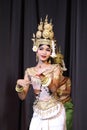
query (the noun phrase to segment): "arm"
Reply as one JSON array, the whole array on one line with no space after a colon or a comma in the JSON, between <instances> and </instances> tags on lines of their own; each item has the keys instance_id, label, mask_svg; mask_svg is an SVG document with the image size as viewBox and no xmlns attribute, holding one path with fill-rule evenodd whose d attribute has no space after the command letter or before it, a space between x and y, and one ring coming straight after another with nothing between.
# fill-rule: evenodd
<instances>
[{"instance_id":1,"label":"arm","mask_svg":"<svg viewBox=\"0 0 87 130\"><path fill-rule=\"evenodd\" d=\"M18 97L22 100L24 100L26 98L29 88L30 81L29 80L27 73L25 73L24 79L18 79L17 81L16 88L15 88L18 94Z\"/></svg>"}]
</instances>

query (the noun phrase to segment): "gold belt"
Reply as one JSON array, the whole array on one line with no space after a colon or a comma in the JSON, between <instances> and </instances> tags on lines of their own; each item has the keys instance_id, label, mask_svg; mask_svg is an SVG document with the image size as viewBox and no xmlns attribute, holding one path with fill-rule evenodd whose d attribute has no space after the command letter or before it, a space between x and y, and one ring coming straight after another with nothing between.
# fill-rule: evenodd
<instances>
[{"instance_id":1,"label":"gold belt","mask_svg":"<svg viewBox=\"0 0 87 130\"><path fill-rule=\"evenodd\" d=\"M61 102L58 102L58 100L54 98L52 98L47 101L43 101L39 100L33 107L37 108L41 110L46 110L55 106L59 103Z\"/></svg>"}]
</instances>

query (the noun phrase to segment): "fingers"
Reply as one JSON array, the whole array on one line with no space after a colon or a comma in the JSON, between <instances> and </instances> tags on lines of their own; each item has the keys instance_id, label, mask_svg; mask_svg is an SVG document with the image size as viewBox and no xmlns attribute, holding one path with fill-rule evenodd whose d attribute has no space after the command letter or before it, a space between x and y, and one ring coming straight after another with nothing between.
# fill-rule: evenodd
<instances>
[{"instance_id":1,"label":"fingers","mask_svg":"<svg viewBox=\"0 0 87 130\"><path fill-rule=\"evenodd\" d=\"M29 85L29 81L23 79L19 79L18 81L17 79L17 85L19 86L23 86L24 87Z\"/></svg>"}]
</instances>

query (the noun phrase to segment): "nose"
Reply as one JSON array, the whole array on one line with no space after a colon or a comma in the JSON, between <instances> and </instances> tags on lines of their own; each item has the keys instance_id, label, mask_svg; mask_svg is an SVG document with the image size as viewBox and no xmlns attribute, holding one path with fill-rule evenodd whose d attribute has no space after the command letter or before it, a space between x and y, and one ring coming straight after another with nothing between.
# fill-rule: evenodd
<instances>
[{"instance_id":1,"label":"nose","mask_svg":"<svg viewBox=\"0 0 87 130\"><path fill-rule=\"evenodd\" d=\"M47 51L45 50L43 50L42 54L45 55L47 54Z\"/></svg>"}]
</instances>

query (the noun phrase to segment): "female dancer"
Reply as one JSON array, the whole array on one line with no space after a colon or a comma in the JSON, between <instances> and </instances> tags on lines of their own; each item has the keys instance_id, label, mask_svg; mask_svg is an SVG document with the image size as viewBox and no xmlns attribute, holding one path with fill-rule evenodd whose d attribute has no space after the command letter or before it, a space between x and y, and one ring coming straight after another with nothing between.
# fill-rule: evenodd
<instances>
[{"instance_id":1,"label":"female dancer","mask_svg":"<svg viewBox=\"0 0 87 130\"><path fill-rule=\"evenodd\" d=\"M25 99L29 89L29 85L32 84L36 98L35 102L33 104L33 116L30 125L29 130L66 130L66 116L64 107L62 103L56 98L55 94L58 88L59 80L60 79L61 67L57 64L52 64L49 62L50 58L50 57L54 57L56 56L55 51L55 43L53 39L52 22L48 23L48 21L47 16L43 24L42 19L39 26L38 24L38 30L35 37L35 35L33 35L33 39L32 39L34 43L33 47L33 51L35 51L38 58L38 62L36 66L34 67L27 68L25 71L24 79L18 79L17 81L16 90L20 99L23 100Z\"/></svg>"}]
</instances>

